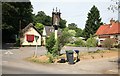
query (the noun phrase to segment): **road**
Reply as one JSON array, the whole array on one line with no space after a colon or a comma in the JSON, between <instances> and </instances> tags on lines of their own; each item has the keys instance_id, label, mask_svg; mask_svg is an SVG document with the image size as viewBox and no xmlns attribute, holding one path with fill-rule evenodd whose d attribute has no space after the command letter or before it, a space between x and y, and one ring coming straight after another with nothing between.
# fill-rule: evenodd
<instances>
[{"instance_id":1,"label":"road","mask_svg":"<svg viewBox=\"0 0 120 76\"><path fill-rule=\"evenodd\" d=\"M86 59L84 62L84 60L77 63L73 65L69 65L68 63L62 64L55 64L57 63L51 64L40 64L28 62L24 60L27 57L29 57L33 55L35 48L36 47L25 47L21 48L11 48L3 49L0 53L0 54L2 57L2 64L0 64L0 67L2 67L2 73L5 74L117 74L118 72L118 63L114 61L117 61L117 58L115 58L103 59L86 61ZM46 51L45 47L39 47L38 50L37 54L40 55L46 54L47 51ZM68 46L67 49L70 49ZM63 49L65 50L64 47Z\"/></svg>"}]
</instances>

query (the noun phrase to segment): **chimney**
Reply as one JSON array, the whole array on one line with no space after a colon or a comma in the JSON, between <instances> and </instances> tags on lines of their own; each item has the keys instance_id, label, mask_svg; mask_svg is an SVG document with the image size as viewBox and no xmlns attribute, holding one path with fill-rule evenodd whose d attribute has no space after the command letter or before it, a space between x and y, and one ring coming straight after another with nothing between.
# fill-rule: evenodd
<instances>
[{"instance_id":1,"label":"chimney","mask_svg":"<svg viewBox=\"0 0 120 76\"><path fill-rule=\"evenodd\" d=\"M111 18L110 23L110 25L114 24L112 23L116 21L112 19L114 18Z\"/></svg>"}]
</instances>

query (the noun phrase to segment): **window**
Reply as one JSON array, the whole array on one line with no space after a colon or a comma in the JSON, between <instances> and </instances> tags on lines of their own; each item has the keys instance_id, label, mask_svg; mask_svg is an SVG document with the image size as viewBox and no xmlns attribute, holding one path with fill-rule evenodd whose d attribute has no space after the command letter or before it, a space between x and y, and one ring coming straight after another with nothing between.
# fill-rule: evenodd
<instances>
[{"instance_id":1,"label":"window","mask_svg":"<svg viewBox=\"0 0 120 76\"><path fill-rule=\"evenodd\" d=\"M26 41L31 42L35 41L34 40L34 35L26 35Z\"/></svg>"}]
</instances>

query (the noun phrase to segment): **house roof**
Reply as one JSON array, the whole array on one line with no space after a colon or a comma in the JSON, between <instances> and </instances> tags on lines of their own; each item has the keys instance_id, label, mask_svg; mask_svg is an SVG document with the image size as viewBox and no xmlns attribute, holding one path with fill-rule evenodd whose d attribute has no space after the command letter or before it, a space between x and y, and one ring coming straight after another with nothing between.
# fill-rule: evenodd
<instances>
[{"instance_id":1,"label":"house roof","mask_svg":"<svg viewBox=\"0 0 120 76\"><path fill-rule=\"evenodd\" d=\"M110 27L108 31L107 34L116 34L120 33L120 23L118 22L113 22L111 27L110 25Z\"/></svg>"},{"instance_id":2,"label":"house roof","mask_svg":"<svg viewBox=\"0 0 120 76\"><path fill-rule=\"evenodd\" d=\"M120 34L120 22L113 22L110 24L105 24L100 26L95 34L98 35L103 35L116 34Z\"/></svg>"},{"instance_id":3,"label":"house roof","mask_svg":"<svg viewBox=\"0 0 120 76\"><path fill-rule=\"evenodd\" d=\"M41 33L36 29L32 23L29 23L24 29L23 28L21 32L24 33L27 31L28 31L28 29L32 27L41 35Z\"/></svg>"},{"instance_id":4,"label":"house roof","mask_svg":"<svg viewBox=\"0 0 120 76\"><path fill-rule=\"evenodd\" d=\"M50 36L50 34L55 32L54 27L52 26L45 26L46 36ZM61 33L61 29L58 29L58 35L62 34Z\"/></svg>"},{"instance_id":5,"label":"house roof","mask_svg":"<svg viewBox=\"0 0 120 76\"><path fill-rule=\"evenodd\" d=\"M54 32L54 27L50 26L45 26L46 35L49 36L50 36L50 34Z\"/></svg>"}]
</instances>

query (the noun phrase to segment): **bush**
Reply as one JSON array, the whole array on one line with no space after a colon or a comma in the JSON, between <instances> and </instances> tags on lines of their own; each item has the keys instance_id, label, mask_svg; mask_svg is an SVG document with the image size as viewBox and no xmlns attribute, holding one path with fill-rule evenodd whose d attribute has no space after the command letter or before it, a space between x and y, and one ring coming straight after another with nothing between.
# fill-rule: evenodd
<instances>
[{"instance_id":1,"label":"bush","mask_svg":"<svg viewBox=\"0 0 120 76\"><path fill-rule=\"evenodd\" d=\"M52 54L48 52L47 55L48 59L49 58L48 62L51 63L53 63L54 58Z\"/></svg>"},{"instance_id":2,"label":"bush","mask_svg":"<svg viewBox=\"0 0 120 76\"><path fill-rule=\"evenodd\" d=\"M18 37L16 40L15 46L18 47L20 46L20 39Z\"/></svg>"},{"instance_id":3,"label":"bush","mask_svg":"<svg viewBox=\"0 0 120 76\"><path fill-rule=\"evenodd\" d=\"M115 42L112 40L114 39L108 38L103 41L103 46L107 48L108 48L109 51Z\"/></svg>"},{"instance_id":4,"label":"bush","mask_svg":"<svg viewBox=\"0 0 120 76\"><path fill-rule=\"evenodd\" d=\"M90 35L90 39L89 37L86 42L86 46L89 48L90 47L95 47L97 44L97 40L91 36Z\"/></svg>"},{"instance_id":5,"label":"bush","mask_svg":"<svg viewBox=\"0 0 120 76\"><path fill-rule=\"evenodd\" d=\"M52 54L53 48L55 44L55 42L56 42L54 37L54 33L52 33L48 39L47 37L46 43L46 47L48 51L48 52Z\"/></svg>"},{"instance_id":6,"label":"bush","mask_svg":"<svg viewBox=\"0 0 120 76\"><path fill-rule=\"evenodd\" d=\"M46 47L49 53L53 55L53 56L60 55L60 51L65 44L69 42L71 36L69 32L67 30L63 30L61 35L59 37L58 35L57 42L54 37L54 33L52 33L48 39L46 41Z\"/></svg>"},{"instance_id":7,"label":"bush","mask_svg":"<svg viewBox=\"0 0 120 76\"><path fill-rule=\"evenodd\" d=\"M75 43L76 46L80 46L85 47L86 46L84 41L83 40L79 38L79 39L76 40Z\"/></svg>"}]
</instances>

